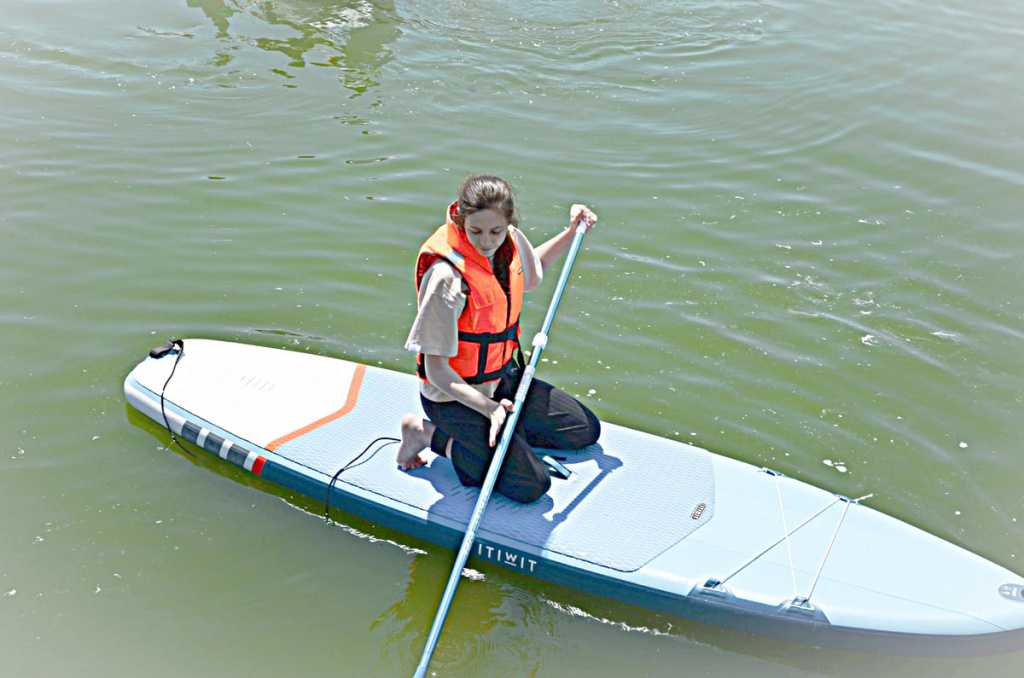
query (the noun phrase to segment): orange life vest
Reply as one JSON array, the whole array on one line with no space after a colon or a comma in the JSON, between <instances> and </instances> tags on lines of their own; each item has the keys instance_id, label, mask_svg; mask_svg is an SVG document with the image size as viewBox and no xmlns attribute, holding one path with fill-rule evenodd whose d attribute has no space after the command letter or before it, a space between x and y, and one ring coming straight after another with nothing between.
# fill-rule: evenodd
<instances>
[{"instance_id":1,"label":"orange life vest","mask_svg":"<svg viewBox=\"0 0 1024 678\"><path fill-rule=\"evenodd\" d=\"M424 274L439 259L447 260L458 272L469 287L466 305L458 320L458 353L448 361L454 371L468 383L477 384L498 379L511 367L519 347L519 319L522 309L524 286L523 269L520 254L512 238L508 238L507 243L512 249L512 256L509 266L509 288L506 293L497 279L488 258L482 256L469 241L464 231L455 225L452 218L456 212L457 202L448 207L446 222L422 245L417 258L415 277L417 294ZM423 354L418 354L417 362L419 376L426 381Z\"/></svg>"}]
</instances>

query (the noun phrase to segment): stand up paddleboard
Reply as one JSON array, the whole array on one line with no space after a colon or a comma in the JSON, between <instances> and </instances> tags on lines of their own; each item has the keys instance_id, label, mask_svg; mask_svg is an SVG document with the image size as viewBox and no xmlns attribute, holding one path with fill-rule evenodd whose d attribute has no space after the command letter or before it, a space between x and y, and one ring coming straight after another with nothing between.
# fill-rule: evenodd
<instances>
[{"instance_id":1,"label":"stand up paddleboard","mask_svg":"<svg viewBox=\"0 0 1024 678\"><path fill-rule=\"evenodd\" d=\"M676 616L799 643L879 653L958 655L1017 650L1024 639L1024 578L981 557L859 503L787 477L678 442L606 423L599 443L574 453L543 451L568 472L568 478L554 477L550 492L535 503L523 505L495 495L487 506L471 556L558 584ZM189 339L155 350L128 375L124 387L129 404L188 442L281 486L380 525L453 549L459 545L479 491L461 486L449 462L425 451L426 466L403 473L395 463L401 417L420 410L415 376L332 358L236 343Z\"/></svg>"}]
</instances>

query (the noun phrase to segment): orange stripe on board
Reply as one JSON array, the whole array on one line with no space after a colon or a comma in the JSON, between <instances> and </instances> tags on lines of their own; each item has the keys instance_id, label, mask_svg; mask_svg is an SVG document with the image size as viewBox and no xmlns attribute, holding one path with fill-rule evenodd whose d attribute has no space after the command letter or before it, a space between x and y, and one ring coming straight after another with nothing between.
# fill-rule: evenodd
<instances>
[{"instance_id":1,"label":"orange stripe on board","mask_svg":"<svg viewBox=\"0 0 1024 678\"><path fill-rule=\"evenodd\" d=\"M322 426L343 417L353 409L356 403L366 369L366 365L361 364L357 366L350 385L346 401L341 409L293 432L279 438L265 446L266 450L273 451L282 445Z\"/></svg>"}]
</instances>

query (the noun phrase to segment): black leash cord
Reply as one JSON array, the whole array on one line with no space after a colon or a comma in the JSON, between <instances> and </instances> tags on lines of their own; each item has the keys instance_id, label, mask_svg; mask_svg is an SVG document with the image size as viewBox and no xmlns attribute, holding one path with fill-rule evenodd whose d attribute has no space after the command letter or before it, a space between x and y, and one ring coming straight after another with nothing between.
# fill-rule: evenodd
<instances>
[{"instance_id":1,"label":"black leash cord","mask_svg":"<svg viewBox=\"0 0 1024 678\"><path fill-rule=\"evenodd\" d=\"M160 407L165 426L169 431L171 438L171 443L168 448L172 445L176 445L190 456L195 456L192 452L183 446L178 440L170 425L165 406L165 392L174 375L179 362L184 354L184 341L179 339L177 340L169 340L159 347L150 351L150 357L158 359L170 353L176 346L178 351L171 371L161 390L160 397Z\"/></svg>"},{"instance_id":2,"label":"black leash cord","mask_svg":"<svg viewBox=\"0 0 1024 678\"><path fill-rule=\"evenodd\" d=\"M340 475L358 461L362 457L376 444L383 441L396 442L400 442L400 439L391 437L378 437L367 445L362 452L343 466L333 477L328 486L324 502L325 504L325 522L330 526L331 520L329 511L330 507L329 500L334 487Z\"/></svg>"}]
</instances>

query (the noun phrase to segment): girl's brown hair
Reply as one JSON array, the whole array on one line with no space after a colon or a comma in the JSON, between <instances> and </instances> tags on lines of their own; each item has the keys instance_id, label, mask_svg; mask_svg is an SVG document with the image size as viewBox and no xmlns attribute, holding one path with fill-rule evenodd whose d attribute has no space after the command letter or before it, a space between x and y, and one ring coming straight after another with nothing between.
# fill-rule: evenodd
<instances>
[{"instance_id":1,"label":"girl's brown hair","mask_svg":"<svg viewBox=\"0 0 1024 678\"><path fill-rule=\"evenodd\" d=\"M472 175L461 184L458 190L458 215L455 221L458 226L463 227L465 217L477 212L487 209L492 209L503 215L507 223L514 226L519 225L515 210L515 198L511 188L507 182L499 177L487 175Z\"/></svg>"}]
</instances>

